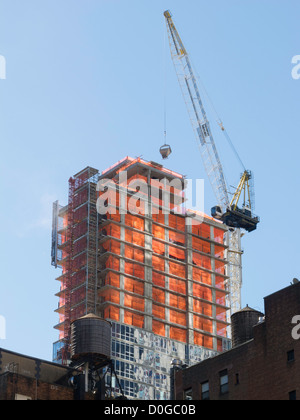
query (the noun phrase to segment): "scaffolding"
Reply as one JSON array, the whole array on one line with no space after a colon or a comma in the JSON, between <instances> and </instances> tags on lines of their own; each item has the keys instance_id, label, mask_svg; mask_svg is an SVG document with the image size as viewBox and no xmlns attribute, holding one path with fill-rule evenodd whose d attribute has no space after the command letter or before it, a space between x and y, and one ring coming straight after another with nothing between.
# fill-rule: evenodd
<instances>
[{"instance_id":1,"label":"scaffolding","mask_svg":"<svg viewBox=\"0 0 300 420\"><path fill-rule=\"evenodd\" d=\"M60 332L60 344L58 348L59 354L55 357L64 364L68 364L70 349L70 326L71 322L82 316L95 311L96 276L97 230L96 189L98 177L98 170L88 167L69 179L68 205L57 210L58 202L54 203L53 214L56 214L55 227L61 225L56 230L56 240L52 238L52 258L53 264L62 268L62 275L57 279L61 282L60 292L56 295L60 298L58 310L60 321L56 327Z\"/></svg>"}]
</instances>

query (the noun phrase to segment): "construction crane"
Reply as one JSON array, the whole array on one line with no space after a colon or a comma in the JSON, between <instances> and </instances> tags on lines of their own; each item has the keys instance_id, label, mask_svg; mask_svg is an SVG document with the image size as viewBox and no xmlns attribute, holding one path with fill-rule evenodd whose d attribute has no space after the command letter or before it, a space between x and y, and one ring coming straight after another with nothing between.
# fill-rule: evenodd
<instances>
[{"instance_id":1,"label":"construction crane","mask_svg":"<svg viewBox=\"0 0 300 420\"><path fill-rule=\"evenodd\" d=\"M240 179L240 183L233 196L232 200L229 199L229 194L222 166L209 123L198 88L196 78L193 71L190 59L172 19L170 11L164 12L168 34L171 55L177 76L195 134L199 144L204 166L217 200L218 205L212 208L212 216L220 220L229 227L225 238L225 242L228 247L226 252L226 256L228 263L227 271L228 283L227 287L229 292L228 298L228 302L230 309L229 317L241 308L242 264L241 258L242 254L241 241L241 229L251 232L256 229L259 219L252 214L251 188L250 183L252 176L251 172L245 169ZM218 121L221 129L228 138L228 136L221 121ZM243 193L244 199L243 205L239 207L239 201Z\"/></svg>"}]
</instances>

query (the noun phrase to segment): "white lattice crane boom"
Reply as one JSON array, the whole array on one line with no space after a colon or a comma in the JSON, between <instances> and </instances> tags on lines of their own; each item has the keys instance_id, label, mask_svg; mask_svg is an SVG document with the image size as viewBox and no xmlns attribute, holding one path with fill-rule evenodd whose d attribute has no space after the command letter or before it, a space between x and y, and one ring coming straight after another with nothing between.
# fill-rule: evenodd
<instances>
[{"instance_id":1,"label":"white lattice crane boom","mask_svg":"<svg viewBox=\"0 0 300 420\"><path fill-rule=\"evenodd\" d=\"M243 174L238 188L234 195L234 197L230 202L228 191L222 166L209 123L197 85L197 80L193 71L190 59L172 19L172 14L168 11L164 11L165 16L171 54L177 76L196 138L197 138L205 170L211 184L217 200L218 206L213 207L212 214L215 218L222 220L229 228L225 240L228 246L227 255L228 265L227 270L229 297L230 315L241 308L242 265L241 258L242 254L241 243L241 228L251 231L255 229L259 218L252 218L250 198L247 204L244 199L244 204L242 210L238 206L238 201L241 195L241 190L244 189L245 193L250 190L248 182L251 177L251 173L245 170ZM223 125L219 122L222 131L225 131Z\"/></svg>"}]
</instances>

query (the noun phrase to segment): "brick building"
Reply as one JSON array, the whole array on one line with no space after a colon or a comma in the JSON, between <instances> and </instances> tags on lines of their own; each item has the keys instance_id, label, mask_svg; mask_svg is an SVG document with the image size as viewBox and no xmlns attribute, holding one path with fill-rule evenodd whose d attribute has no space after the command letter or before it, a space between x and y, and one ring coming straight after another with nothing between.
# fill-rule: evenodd
<instances>
[{"instance_id":1,"label":"brick building","mask_svg":"<svg viewBox=\"0 0 300 420\"><path fill-rule=\"evenodd\" d=\"M175 376L175 394L177 400L185 399L202 400L208 399L213 400L300 400L300 342L297 335L298 326L294 317L300 315L300 283L294 280L294 284L265 298L265 317L261 319L257 318L258 323L253 327L251 336L244 335L240 325L235 325L232 320L233 334L237 336L233 343L233 348L228 351L186 369L179 370ZM253 311L249 308L244 308L249 313ZM240 316L244 316L241 310ZM234 331L235 327L239 331Z\"/></svg>"},{"instance_id":2,"label":"brick building","mask_svg":"<svg viewBox=\"0 0 300 420\"><path fill-rule=\"evenodd\" d=\"M72 374L72 370L66 367L53 363L45 361L6 350L0 348L0 400L74 400L74 388L68 384L68 379Z\"/></svg>"},{"instance_id":3,"label":"brick building","mask_svg":"<svg viewBox=\"0 0 300 420\"><path fill-rule=\"evenodd\" d=\"M84 373L80 368L70 367L21 354L0 348L0 401L9 400L59 400L63 401L68 400L101 400L105 399L104 388L94 386L93 390L90 389L85 393L85 377Z\"/></svg>"}]
</instances>

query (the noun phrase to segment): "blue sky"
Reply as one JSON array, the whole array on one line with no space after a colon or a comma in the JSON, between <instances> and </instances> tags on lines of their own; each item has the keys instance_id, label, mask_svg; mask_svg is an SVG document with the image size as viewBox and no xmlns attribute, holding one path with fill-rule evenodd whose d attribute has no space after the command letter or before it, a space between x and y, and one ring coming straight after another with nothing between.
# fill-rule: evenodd
<instances>
[{"instance_id":1,"label":"blue sky","mask_svg":"<svg viewBox=\"0 0 300 420\"><path fill-rule=\"evenodd\" d=\"M0 153L1 223L1 260L0 315L6 318L6 340L0 340L0 347L49 360L52 358L52 343L58 338L53 326L59 321L54 311L59 301L54 295L60 287L55 279L60 274L50 264L52 202L58 198L62 204L67 203L67 182L69 177L88 165L102 170L126 156L141 156L147 160L160 161L158 149L164 142L164 100L167 104L167 139L174 151L165 165L193 179L205 178L205 208L208 214L215 200L202 165L201 157L186 110L165 40L164 10L169 9L199 75L246 167L252 170L255 177L256 213L262 218L258 230L243 237L243 303L263 311L263 297L289 285L294 277L300 276L299 267L297 210L299 206L299 141L300 81L292 78L292 57L300 54L299 35L300 2L296 0L171 0L63 0L0 0L0 54L6 58L6 80L0 80ZM228 183L236 186L242 170L207 108Z\"/></svg>"}]
</instances>

